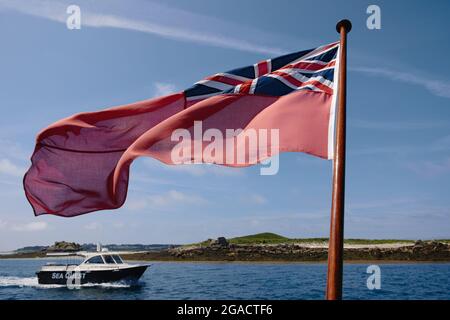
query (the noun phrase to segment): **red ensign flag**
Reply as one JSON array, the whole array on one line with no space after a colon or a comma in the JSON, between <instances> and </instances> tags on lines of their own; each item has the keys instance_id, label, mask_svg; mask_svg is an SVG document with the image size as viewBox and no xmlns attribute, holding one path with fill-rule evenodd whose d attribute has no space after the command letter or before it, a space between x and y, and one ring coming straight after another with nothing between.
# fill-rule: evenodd
<instances>
[{"instance_id":1,"label":"red ensign flag","mask_svg":"<svg viewBox=\"0 0 450 320\"><path fill-rule=\"evenodd\" d=\"M24 178L25 193L36 215L51 214L70 217L98 210L113 209L122 206L126 198L130 165L135 158L142 155L152 157L168 164L183 164L195 162L204 162L236 167L252 165L281 152L304 152L330 160L333 154L334 114L337 88L334 79L338 69L339 42L317 48L302 51L263 61L251 66L213 75L198 82L192 87L180 93L96 112L78 114L54 123L39 133L32 159L32 164Z\"/></svg>"}]
</instances>

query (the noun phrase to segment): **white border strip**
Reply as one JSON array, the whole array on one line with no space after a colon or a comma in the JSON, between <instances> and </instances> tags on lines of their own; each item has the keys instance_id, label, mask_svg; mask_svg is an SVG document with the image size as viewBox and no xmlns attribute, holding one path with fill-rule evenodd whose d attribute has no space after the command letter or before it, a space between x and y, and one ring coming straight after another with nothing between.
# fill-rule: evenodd
<instances>
[{"instance_id":1,"label":"white border strip","mask_svg":"<svg viewBox=\"0 0 450 320\"><path fill-rule=\"evenodd\" d=\"M335 140L334 142L335 130L335 119L336 111L338 100L338 91L340 62L340 58L341 52L340 44L339 42L336 59L333 82L333 94L330 109L329 123L328 134L328 159L330 160L334 159L334 149Z\"/></svg>"}]
</instances>

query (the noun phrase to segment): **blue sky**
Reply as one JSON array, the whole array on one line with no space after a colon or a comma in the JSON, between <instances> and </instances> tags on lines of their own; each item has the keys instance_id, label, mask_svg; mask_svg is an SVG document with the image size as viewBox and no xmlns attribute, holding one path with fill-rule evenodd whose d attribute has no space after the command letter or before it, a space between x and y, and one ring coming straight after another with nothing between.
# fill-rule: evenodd
<instances>
[{"instance_id":1,"label":"blue sky","mask_svg":"<svg viewBox=\"0 0 450 320\"><path fill-rule=\"evenodd\" d=\"M335 23L345 17L353 21L353 29L349 36L347 187L345 237L350 238L450 238L450 64L447 58L450 47L447 19L450 3L442 1L427 6L425 2L395 1L320 1L320 8L312 1L260 1L141 1L86 1L0 0L0 36L2 43L0 54L0 145L0 250L9 250L23 245L46 244L59 240L111 243L186 243L224 235L230 236L269 231L293 237L324 237L328 234L331 191L331 162L299 153L283 154L280 159L280 172L274 176L260 176L258 167L235 169L204 165L168 167L150 159L140 159L133 164L128 200L123 208L113 211L103 211L69 219L50 216L34 217L22 191L22 176L28 166L37 132L52 122L75 113L102 109L184 89L205 76L256 62L282 53L310 48L338 40ZM77 4L81 7L82 30L68 30L65 23L68 4ZM382 30L366 29L366 7L376 3L381 8Z\"/></svg>"}]
</instances>

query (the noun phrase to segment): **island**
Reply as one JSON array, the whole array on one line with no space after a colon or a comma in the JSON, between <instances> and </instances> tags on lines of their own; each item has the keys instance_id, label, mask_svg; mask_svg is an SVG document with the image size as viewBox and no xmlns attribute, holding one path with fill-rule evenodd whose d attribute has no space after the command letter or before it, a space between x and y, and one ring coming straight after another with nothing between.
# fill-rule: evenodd
<instances>
[{"instance_id":1,"label":"island","mask_svg":"<svg viewBox=\"0 0 450 320\"><path fill-rule=\"evenodd\" d=\"M327 261L328 239L324 238L289 238L273 233L268 232L245 236L230 238L220 237L197 243L182 245L161 244L155 245L142 245L138 244L130 245L105 245L110 251L120 251L125 260L154 261L191 261L268 262L323 262ZM450 262L450 240L445 239L431 240L357 239L345 239L344 244L344 260L350 262L366 262L371 261L384 262ZM0 255L1 259L12 258L41 258L52 252L95 251L95 245L91 244L83 245L61 241L47 247L25 247L8 254Z\"/></svg>"}]
</instances>

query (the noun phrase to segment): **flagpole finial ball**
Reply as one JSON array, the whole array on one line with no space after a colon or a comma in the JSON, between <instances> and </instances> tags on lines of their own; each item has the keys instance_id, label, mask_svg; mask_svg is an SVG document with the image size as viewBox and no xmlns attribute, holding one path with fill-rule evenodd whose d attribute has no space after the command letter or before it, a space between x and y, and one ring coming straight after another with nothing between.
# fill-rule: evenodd
<instances>
[{"instance_id":1,"label":"flagpole finial ball","mask_svg":"<svg viewBox=\"0 0 450 320\"><path fill-rule=\"evenodd\" d=\"M337 32L340 33L341 27L344 27L344 31L345 30L347 34L348 33L350 32L352 28L352 24L351 24L350 20L344 19L337 23L336 28Z\"/></svg>"}]
</instances>

